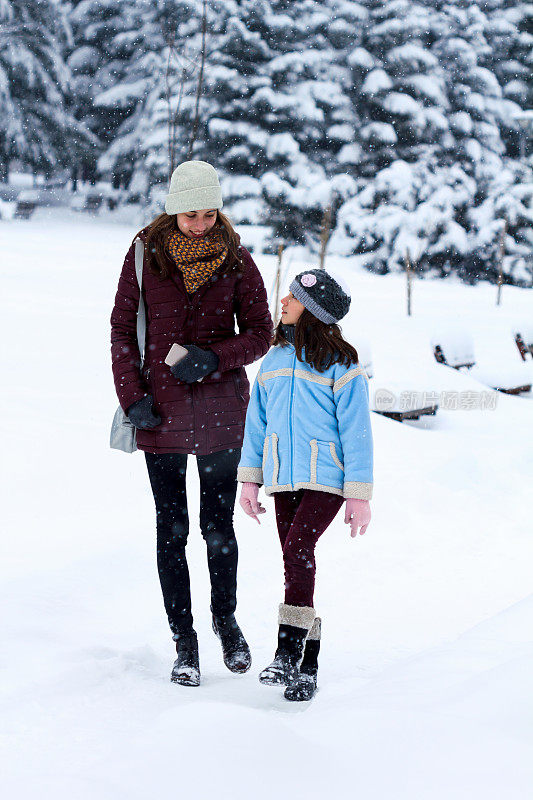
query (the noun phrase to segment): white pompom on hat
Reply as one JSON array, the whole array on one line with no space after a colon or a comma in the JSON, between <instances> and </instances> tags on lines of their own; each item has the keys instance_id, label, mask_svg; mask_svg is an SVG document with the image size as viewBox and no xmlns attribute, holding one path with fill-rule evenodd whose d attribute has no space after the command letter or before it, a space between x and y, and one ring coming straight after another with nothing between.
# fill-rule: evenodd
<instances>
[{"instance_id":1,"label":"white pompom on hat","mask_svg":"<svg viewBox=\"0 0 533 800\"><path fill-rule=\"evenodd\" d=\"M215 168L207 162L199 160L182 162L172 173L169 191L165 203L165 210L168 215L206 209L218 209L223 207L221 188Z\"/></svg>"}]
</instances>

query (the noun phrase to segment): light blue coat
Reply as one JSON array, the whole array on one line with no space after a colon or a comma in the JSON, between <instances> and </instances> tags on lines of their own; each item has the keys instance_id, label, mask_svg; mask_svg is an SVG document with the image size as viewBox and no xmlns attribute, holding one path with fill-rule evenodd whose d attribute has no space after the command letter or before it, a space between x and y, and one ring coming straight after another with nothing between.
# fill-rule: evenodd
<instances>
[{"instance_id":1,"label":"light blue coat","mask_svg":"<svg viewBox=\"0 0 533 800\"><path fill-rule=\"evenodd\" d=\"M357 364L346 366L336 363L321 373L308 364L297 359L294 345L272 347L263 360L252 390L248 407L240 462L237 477L238 481L263 484L267 495L281 491L294 491L303 488L329 492L348 498L371 499L373 483L373 446L369 406L368 378L363 368Z\"/></svg>"}]
</instances>

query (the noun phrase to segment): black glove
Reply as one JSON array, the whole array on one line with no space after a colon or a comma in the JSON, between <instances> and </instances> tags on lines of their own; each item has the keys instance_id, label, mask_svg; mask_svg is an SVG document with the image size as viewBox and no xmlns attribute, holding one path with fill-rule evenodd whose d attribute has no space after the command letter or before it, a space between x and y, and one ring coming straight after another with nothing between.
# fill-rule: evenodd
<instances>
[{"instance_id":1,"label":"black glove","mask_svg":"<svg viewBox=\"0 0 533 800\"><path fill-rule=\"evenodd\" d=\"M156 427L161 424L161 417L153 413L152 409L153 401L152 395L148 395L132 404L127 410L126 414L131 423L137 428L142 429L151 429Z\"/></svg>"},{"instance_id":2,"label":"black glove","mask_svg":"<svg viewBox=\"0 0 533 800\"><path fill-rule=\"evenodd\" d=\"M185 344L184 347L189 351L187 355L170 369L174 377L180 380L188 383L192 383L203 377L213 372L218 368L219 360L218 356L210 349L202 349L193 344Z\"/></svg>"}]
</instances>

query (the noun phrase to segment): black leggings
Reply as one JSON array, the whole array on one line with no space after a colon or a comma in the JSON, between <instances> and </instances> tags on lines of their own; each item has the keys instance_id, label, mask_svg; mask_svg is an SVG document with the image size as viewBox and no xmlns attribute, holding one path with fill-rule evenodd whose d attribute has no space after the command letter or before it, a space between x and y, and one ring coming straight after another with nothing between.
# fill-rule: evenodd
<instances>
[{"instance_id":1,"label":"black leggings","mask_svg":"<svg viewBox=\"0 0 533 800\"><path fill-rule=\"evenodd\" d=\"M165 607L171 630L175 636L191 629L193 624L191 609L190 582L185 550L189 529L186 489L187 453L155 454L146 452L145 456L156 508L157 532L157 563ZM207 455L196 455L200 484L200 529L207 546L207 555L211 584L211 609L215 616L224 617L234 612L236 607L236 585L238 550L233 527L233 514L237 488L237 467L240 460L241 448L234 448Z\"/></svg>"}]
</instances>

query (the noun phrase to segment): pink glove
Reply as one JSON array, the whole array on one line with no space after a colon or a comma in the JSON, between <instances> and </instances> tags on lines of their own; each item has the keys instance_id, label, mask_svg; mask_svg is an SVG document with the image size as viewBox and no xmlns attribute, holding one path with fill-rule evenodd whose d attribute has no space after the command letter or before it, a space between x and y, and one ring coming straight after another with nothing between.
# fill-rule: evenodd
<instances>
[{"instance_id":1,"label":"pink glove","mask_svg":"<svg viewBox=\"0 0 533 800\"><path fill-rule=\"evenodd\" d=\"M260 525L260 521L257 515L266 512L266 509L259 503L258 498L259 485L252 482L243 482L242 487L241 494L239 502L245 513L256 519Z\"/></svg>"},{"instance_id":2,"label":"pink glove","mask_svg":"<svg viewBox=\"0 0 533 800\"><path fill-rule=\"evenodd\" d=\"M363 535L366 531L371 519L370 503L366 500L351 498L346 499L345 516L345 523L350 524L352 537L357 537L358 527L362 526L359 534Z\"/></svg>"}]
</instances>

